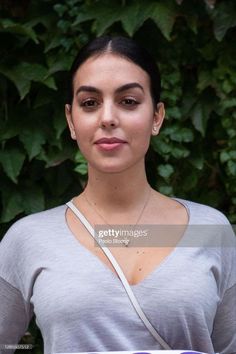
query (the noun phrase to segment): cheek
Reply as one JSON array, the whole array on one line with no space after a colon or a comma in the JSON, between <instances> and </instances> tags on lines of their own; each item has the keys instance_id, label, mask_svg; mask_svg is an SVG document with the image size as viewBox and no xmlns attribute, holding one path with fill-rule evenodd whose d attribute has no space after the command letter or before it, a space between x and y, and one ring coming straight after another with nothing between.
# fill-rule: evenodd
<instances>
[{"instance_id":1,"label":"cheek","mask_svg":"<svg viewBox=\"0 0 236 354\"><path fill-rule=\"evenodd\" d=\"M137 153L142 155L143 153L147 151L150 144L151 132L151 126L147 124L143 125L137 125L133 131L132 136L132 145Z\"/></svg>"},{"instance_id":2,"label":"cheek","mask_svg":"<svg viewBox=\"0 0 236 354\"><path fill-rule=\"evenodd\" d=\"M136 135L144 138L145 139L151 134L153 123L153 113L149 111L143 111L136 120L134 124L133 125L133 131L135 134Z\"/></svg>"},{"instance_id":3,"label":"cheek","mask_svg":"<svg viewBox=\"0 0 236 354\"><path fill-rule=\"evenodd\" d=\"M88 140L84 138L88 138L94 130L94 124L93 120L89 119L87 119L82 115L75 112L73 115L74 130L75 130L76 135L77 139L82 140Z\"/></svg>"},{"instance_id":4,"label":"cheek","mask_svg":"<svg viewBox=\"0 0 236 354\"><path fill-rule=\"evenodd\" d=\"M142 113L133 125L132 133L133 143L137 148L143 151L143 149L147 149L149 147L151 135L152 134L153 118L153 114L150 110L146 111L142 112Z\"/></svg>"}]
</instances>

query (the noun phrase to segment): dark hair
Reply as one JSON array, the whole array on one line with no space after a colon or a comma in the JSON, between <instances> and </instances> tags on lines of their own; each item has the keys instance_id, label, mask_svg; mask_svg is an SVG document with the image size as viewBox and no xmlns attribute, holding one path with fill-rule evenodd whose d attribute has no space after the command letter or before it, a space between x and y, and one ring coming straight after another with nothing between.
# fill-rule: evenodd
<instances>
[{"instance_id":1,"label":"dark hair","mask_svg":"<svg viewBox=\"0 0 236 354\"><path fill-rule=\"evenodd\" d=\"M100 55L107 52L112 53L125 58L133 62L144 70L149 75L150 79L151 86L150 88L153 101L155 108L160 99L160 93L161 89L160 74L157 66L153 58L148 52L132 39L125 37L119 36L115 37L109 36L102 36L97 38L90 42L82 48L76 57L73 63L70 71L69 86L69 93L67 99L67 103L72 104L73 98L73 91L74 87L73 83L75 74L81 65L88 59L93 56Z\"/></svg>"}]
</instances>

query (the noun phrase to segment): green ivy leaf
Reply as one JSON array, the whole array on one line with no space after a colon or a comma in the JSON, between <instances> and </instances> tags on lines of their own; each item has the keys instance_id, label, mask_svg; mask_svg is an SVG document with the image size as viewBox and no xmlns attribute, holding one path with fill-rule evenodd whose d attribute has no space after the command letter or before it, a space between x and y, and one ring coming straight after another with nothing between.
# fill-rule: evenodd
<instances>
[{"instance_id":1,"label":"green ivy leaf","mask_svg":"<svg viewBox=\"0 0 236 354\"><path fill-rule=\"evenodd\" d=\"M65 5L59 4L55 4L53 8L54 8L54 10L58 13L59 17L62 17L64 15L67 10L67 6Z\"/></svg>"},{"instance_id":2,"label":"green ivy leaf","mask_svg":"<svg viewBox=\"0 0 236 354\"><path fill-rule=\"evenodd\" d=\"M202 108L202 106L199 102L198 104L196 104L192 112L192 121L194 126L202 135L203 136L205 135L206 123L206 122Z\"/></svg>"},{"instance_id":3,"label":"green ivy leaf","mask_svg":"<svg viewBox=\"0 0 236 354\"><path fill-rule=\"evenodd\" d=\"M56 139L59 139L61 135L65 130L67 127L67 123L63 110L56 110L56 111L53 117L53 127L55 128L56 132Z\"/></svg>"},{"instance_id":4,"label":"green ivy leaf","mask_svg":"<svg viewBox=\"0 0 236 354\"><path fill-rule=\"evenodd\" d=\"M231 160L230 159L227 163L227 166L229 171L232 176L236 177L236 162L235 162Z\"/></svg>"},{"instance_id":5,"label":"green ivy leaf","mask_svg":"<svg viewBox=\"0 0 236 354\"><path fill-rule=\"evenodd\" d=\"M46 53L50 51L52 49L59 47L61 44L61 37L56 36L52 37L51 36L47 39L49 40L45 43L45 47L44 52Z\"/></svg>"},{"instance_id":6,"label":"green ivy leaf","mask_svg":"<svg viewBox=\"0 0 236 354\"><path fill-rule=\"evenodd\" d=\"M87 175L88 171L87 164L83 164L83 163L79 165L74 168L74 171L80 174L81 175Z\"/></svg>"},{"instance_id":7,"label":"green ivy leaf","mask_svg":"<svg viewBox=\"0 0 236 354\"><path fill-rule=\"evenodd\" d=\"M53 77L46 77L42 80L34 80L32 81L37 81L43 83L43 84L51 89L56 90L57 88L55 81Z\"/></svg>"},{"instance_id":8,"label":"green ivy leaf","mask_svg":"<svg viewBox=\"0 0 236 354\"><path fill-rule=\"evenodd\" d=\"M229 2L221 2L217 7L215 10L213 17L214 25L214 32L215 36L218 41L222 41L223 38L228 30L229 29L235 26L236 26L236 8L235 1L230 1L232 2L227 1Z\"/></svg>"},{"instance_id":9,"label":"green ivy leaf","mask_svg":"<svg viewBox=\"0 0 236 354\"><path fill-rule=\"evenodd\" d=\"M133 36L134 33L141 27L144 22L149 16L149 15L146 10L145 12L144 10L146 7L144 3L142 2L135 2L134 4L126 6L124 9L123 13L121 15L120 19L122 23L124 29L128 34L129 36Z\"/></svg>"},{"instance_id":10,"label":"green ivy leaf","mask_svg":"<svg viewBox=\"0 0 236 354\"><path fill-rule=\"evenodd\" d=\"M42 132L38 126L29 128L31 127L26 128L21 132L19 137L25 148L29 157L29 160L31 160L40 153L42 145L46 142L45 136L43 130Z\"/></svg>"},{"instance_id":11,"label":"green ivy leaf","mask_svg":"<svg viewBox=\"0 0 236 354\"><path fill-rule=\"evenodd\" d=\"M6 32L14 34L21 35L25 36L31 39L37 44L39 43L37 36L34 30L26 24L22 24L16 23L9 19L2 19L0 23L0 31L2 32Z\"/></svg>"},{"instance_id":12,"label":"green ivy leaf","mask_svg":"<svg viewBox=\"0 0 236 354\"><path fill-rule=\"evenodd\" d=\"M182 146L178 145L179 146L175 146L171 151L171 155L176 158L179 159L188 157L190 155L190 151L186 148Z\"/></svg>"},{"instance_id":13,"label":"green ivy leaf","mask_svg":"<svg viewBox=\"0 0 236 354\"><path fill-rule=\"evenodd\" d=\"M191 119L196 130L200 132L203 137L205 136L206 129L207 127L207 123L214 104L211 102L204 101L208 99L206 96L206 99L203 99L195 104L193 108L190 113L191 115Z\"/></svg>"},{"instance_id":14,"label":"green ivy leaf","mask_svg":"<svg viewBox=\"0 0 236 354\"><path fill-rule=\"evenodd\" d=\"M83 6L85 7L81 7L79 12L77 15L75 20L72 24L73 27L75 27L84 22L89 21L87 20L92 20L96 19L96 15L97 16L95 7L87 6ZM101 9L101 4L97 4L98 6L98 13L100 13L101 12L100 7Z\"/></svg>"},{"instance_id":15,"label":"green ivy leaf","mask_svg":"<svg viewBox=\"0 0 236 354\"><path fill-rule=\"evenodd\" d=\"M166 140L164 136L160 135L156 137L152 137L151 142L151 144L154 150L155 151L162 155L163 154L165 155L170 153L172 147L171 143L170 143Z\"/></svg>"},{"instance_id":16,"label":"green ivy leaf","mask_svg":"<svg viewBox=\"0 0 236 354\"><path fill-rule=\"evenodd\" d=\"M195 157L189 158L189 161L196 169L201 170L203 169L204 165L204 160L203 156L199 156Z\"/></svg>"},{"instance_id":17,"label":"green ivy leaf","mask_svg":"<svg viewBox=\"0 0 236 354\"><path fill-rule=\"evenodd\" d=\"M219 48L220 47L216 46L215 41L210 41L202 47L198 49L202 56L202 57L208 61L212 61L218 56L219 52ZM206 75L211 72L211 70L207 70L207 72L204 68L203 72L205 76ZM203 71L200 71L200 75L201 73Z\"/></svg>"},{"instance_id":18,"label":"green ivy leaf","mask_svg":"<svg viewBox=\"0 0 236 354\"><path fill-rule=\"evenodd\" d=\"M198 30L197 31L198 20L197 16L192 13L185 16L186 22L187 22L189 27L193 32L193 33L197 34Z\"/></svg>"},{"instance_id":19,"label":"green ivy leaf","mask_svg":"<svg viewBox=\"0 0 236 354\"><path fill-rule=\"evenodd\" d=\"M63 53L58 53L57 56L50 55L47 59L47 63L49 68L48 73L48 75L51 75L60 71L65 71L69 70L72 62L74 58L74 56L67 54L69 55L65 55L64 51Z\"/></svg>"},{"instance_id":20,"label":"green ivy leaf","mask_svg":"<svg viewBox=\"0 0 236 354\"><path fill-rule=\"evenodd\" d=\"M225 151L222 151L220 154L220 160L222 163L226 162L230 160L230 156L229 152Z\"/></svg>"},{"instance_id":21,"label":"green ivy leaf","mask_svg":"<svg viewBox=\"0 0 236 354\"><path fill-rule=\"evenodd\" d=\"M9 150L0 151L0 162L2 165L3 169L9 178L15 183L17 183L17 178L19 175L25 159L25 155L18 150L16 149L7 149Z\"/></svg>"},{"instance_id":22,"label":"green ivy leaf","mask_svg":"<svg viewBox=\"0 0 236 354\"><path fill-rule=\"evenodd\" d=\"M235 160L236 160L236 150L231 150L229 153L231 158Z\"/></svg>"},{"instance_id":23,"label":"green ivy leaf","mask_svg":"<svg viewBox=\"0 0 236 354\"><path fill-rule=\"evenodd\" d=\"M236 109L236 98L228 98L224 99L221 103L221 105L223 109L234 108Z\"/></svg>"},{"instance_id":24,"label":"green ivy leaf","mask_svg":"<svg viewBox=\"0 0 236 354\"><path fill-rule=\"evenodd\" d=\"M76 153L75 157L75 161L77 165L74 169L74 171L82 175L87 175L88 171L88 167L86 159L84 157L79 150Z\"/></svg>"},{"instance_id":25,"label":"green ivy leaf","mask_svg":"<svg viewBox=\"0 0 236 354\"><path fill-rule=\"evenodd\" d=\"M186 128L178 128L178 130L170 134L171 141L172 140L179 142L189 142L193 141L194 137L193 133L190 129Z\"/></svg>"},{"instance_id":26,"label":"green ivy leaf","mask_svg":"<svg viewBox=\"0 0 236 354\"><path fill-rule=\"evenodd\" d=\"M156 24L159 28L167 40L170 40L170 35L176 18L177 12L176 6L174 5L173 1L166 1L162 3L160 3L154 2L148 6L147 5L146 13L148 13L150 17ZM144 10L145 12L145 7Z\"/></svg>"},{"instance_id":27,"label":"green ivy leaf","mask_svg":"<svg viewBox=\"0 0 236 354\"><path fill-rule=\"evenodd\" d=\"M183 116L183 114L181 110L180 111L179 107L169 107L169 105L166 109L166 116L169 117L180 120Z\"/></svg>"},{"instance_id":28,"label":"green ivy leaf","mask_svg":"<svg viewBox=\"0 0 236 354\"><path fill-rule=\"evenodd\" d=\"M48 77L48 69L40 64L32 64L23 62L11 68L4 66L0 66L0 72L14 83L18 90L20 95L21 100L29 93L30 89L31 81L40 82L46 86L52 89L56 89L56 85L54 80L52 77Z\"/></svg>"},{"instance_id":29,"label":"green ivy leaf","mask_svg":"<svg viewBox=\"0 0 236 354\"><path fill-rule=\"evenodd\" d=\"M116 22L120 21L121 14L121 10L120 7L111 7L109 6L105 8L107 9L102 8L104 9L101 8L100 17L97 12L96 19L97 20L93 23L92 30L98 36L100 36L105 33L104 32ZM96 10L99 11L99 9Z\"/></svg>"},{"instance_id":30,"label":"green ivy leaf","mask_svg":"<svg viewBox=\"0 0 236 354\"><path fill-rule=\"evenodd\" d=\"M2 123L0 129L0 141L4 141L12 138L16 136L21 132L22 128L21 121L20 123L18 117L13 117L12 119L6 122L0 122Z\"/></svg>"},{"instance_id":31,"label":"green ivy leaf","mask_svg":"<svg viewBox=\"0 0 236 354\"><path fill-rule=\"evenodd\" d=\"M7 198L4 198L4 205L3 212L1 218L1 222L3 223L11 221L16 216L22 212L24 211L22 200L22 196L20 193L16 192L13 193L9 194L8 193Z\"/></svg>"},{"instance_id":32,"label":"green ivy leaf","mask_svg":"<svg viewBox=\"0 0 236 354\"><path fill-rule=\"evenodd\" d=\"M169 196L173 195L173 187L168 185L162 185L158 186L159 188L159 192L165 195Z\"/></svg>"},{"instance_id":33,"label":"green ivy leaf","mask_svg":"<svg viewBox=\"0 0 236 354\"><path fill-rule=\"evenodd\" d=\"M32 104L33 109L37 109L43 106L51 104L53 100L53 98L48 91L49 90L40 90L34 100L33 105Z\"/></svg>"},{"instance_id":34,"label":"green ivy leaf","mask_svg":"<svg viewBox=\"0 0 236 354\"><path fill-rule=\"evenodd\" d=\"M60 149L51 147L50 151L46 153L43 148L41 149L40 153L37 157L37 159L42 161L46 162L46 168L49 168L61 165L63 162L69 159L71 159L72 161L73 157L74 149L72 149L70 145L69 146L67 141L67 145L62 146Z\"/></svg>"},{"instance_id":35,"label":"green ivy leaf","mask_svg":"<svg viewBox=\"0 0 236 354\"><path fill-rule=\"evenodd\" d=\"M169 179L170 176L174 173L174 169L172 165L168 164L162 164L157 167L158 174L164 178L165 179Z\"/></svg>"},{"instance_id":36,"label":"green ivy leaf","mask_svg":"<svg viewBox=\"0 0 236 354\"><path fill-rule=\"evenodd\" d=\"M5 66L0 66L0 73L1 73L14 83L20 95L21 100L29 93L30 89L30 80L26 77L25 77L24 73L16 68L10 69Z\"/></svg>"},{"instance_id":37,"label":"green ivy leaf","mask_svg":"<svg viewBox=\"0 0 236 354\"><path fill-rule=\"evenodd\" d=\"M26 214L29 214L41 211L45 209L44 195L41 189L42 188L40 188L36 186L30 186L27 188L22 190L22 203L24 207L24 210Z\"/></svg>"},{"instance_id":38,"label":"green ivy leaf","mask_svg":"<svg viewBox=\"0 0 236 354\"><path fill-rule=\"evenodd\" d=\"M159 3L153 2L148 4L144 1L137 2L126 6L122 8L120 5L115 5L111 6L106 2L100 2L96 4L85 6L77 16L73 24L75 26L89 20L95 20L92 29L99 36L101 35L116 22L121 21L126 32L131 36L140 28L144 21L149 18L153 20L157 25L165 37L170 41L170 36L176 17L176 7L171 0L169 0L164 3Z\"/></svg>"},{"instance_id":39,"label":"green ivy leaf","mask_svg":"<svg viewBox=\"0 0 236 354\"><path fill-rule=\"evenodd\" d=\"M190 172L189 174L185 176L184 180L181 182L183 190L185 191L189 191L193 189L197 185L198 179L196 172L195 170L194 172Z\"/></svg>"},{"instance_id":40,"label":"green ivy leaf","mask_svg":"<svg viewBox=\"0 0 236 354\"><path fill-rule=\"evenodd\" d=\"M200 71L198 77L198 81L197 88L200 90L198 91L202 91L209 86L213 85L213 78L211 70L206 70L208 71Z\"/></svg>"},{"instance_id":41,"label":"green ivy leaf","mask_svg":"<svg viewBox=\"0 0 236 354\"><path fill-rule=\"evenodd\" d=\"M94 32L99 36L103 34L107 28L108 28L114 23L120 20L120 19L122 12L122 8L118 5L113 4L113 6L112 6L107 2L98 2L98 3L90 5L85 6L81 10L81 11L77 16L73 24L71 25L74 27L83 22L90 20L95 20L92 27L93 32Z\"/></svg>"}]
</instances>

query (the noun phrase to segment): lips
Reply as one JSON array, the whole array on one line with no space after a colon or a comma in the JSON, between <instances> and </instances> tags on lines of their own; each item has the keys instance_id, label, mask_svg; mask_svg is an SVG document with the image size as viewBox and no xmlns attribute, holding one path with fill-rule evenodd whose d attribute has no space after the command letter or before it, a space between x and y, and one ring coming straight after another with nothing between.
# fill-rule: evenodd
<instances>
[{"instance_id":1,"label":"lips","mask_svg":"<svg viewBox=\"0 0 236 354\"><path fill-rule=\"evenodd\" d=\"M116 137L111 137L113 138L102 138L96 141L95 144L108 144L121 143L125 143L127 142L123 140Z\"/></svg>"},{"instance_id":2,"label":"lips","mask_svg":"<svg viewBox=\"0 0 236 354\"><path fill-rule=\"evenodd\" d=\"M104 138L98 139L95 143L98 148L103 151L111 151L116 150L120 148L126 144L126 141L122 139L116 137L112 137L110 138Z\"/></svg>"}]
</instances>

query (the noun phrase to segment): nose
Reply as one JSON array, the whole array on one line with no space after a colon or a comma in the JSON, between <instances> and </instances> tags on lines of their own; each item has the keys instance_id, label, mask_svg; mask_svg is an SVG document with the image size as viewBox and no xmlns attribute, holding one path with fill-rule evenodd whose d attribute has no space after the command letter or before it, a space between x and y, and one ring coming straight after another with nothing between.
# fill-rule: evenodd
<instances>
[{"instance_id":1,"label":"nose","mask_svg":"<svg viewBox=\"0 0 236 354\"><path fill-rule=\"evenodd\" d=\"M105 102L104 101L103 106L100 112L100 127L104 129L106 128L107 129L111 128L113 129L117 127L119 123L116 110L114 104L111 102Z\"/></svg>"}]
</instances>

